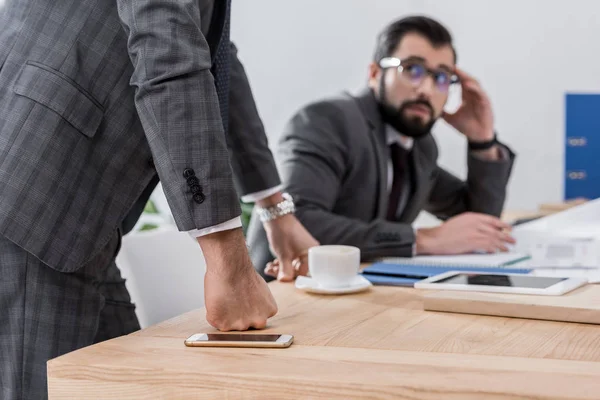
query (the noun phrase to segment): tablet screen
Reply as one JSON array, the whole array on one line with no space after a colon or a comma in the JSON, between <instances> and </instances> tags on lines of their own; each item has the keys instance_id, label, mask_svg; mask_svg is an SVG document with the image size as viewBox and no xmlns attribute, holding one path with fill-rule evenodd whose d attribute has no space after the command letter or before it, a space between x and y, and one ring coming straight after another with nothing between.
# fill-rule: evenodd
<instances>
[{"instance_id":1,"label":"tablet screen","mask_svg":"<svg viewBox=\"0 0 600 400\"><path fill-rule=\"evenodd\" d=\"M542 289L547 288L555 284L566 280L567 278L546 277L526 275L511 275L493 274L471 273L460 273L443 279L435 281L432 283L445 284L480 285L487 286L500 286L509 287L532 288Z\"/></svg>"}]
</instances>

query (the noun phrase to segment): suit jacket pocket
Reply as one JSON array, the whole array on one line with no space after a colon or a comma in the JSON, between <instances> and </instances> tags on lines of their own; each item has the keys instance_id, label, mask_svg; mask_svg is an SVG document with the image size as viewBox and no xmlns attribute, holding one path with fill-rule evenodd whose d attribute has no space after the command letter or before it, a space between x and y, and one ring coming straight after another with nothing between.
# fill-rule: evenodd
<instances>
[{"instance_id":1,"label":"suit jacket pocket","mask_svg":"<svg viewBox=\"0 0 600 400\"><path fill-rule=\"evenodd\" d=\"M94 136L103 118L103 108L95 99L75 82L64 74L40 63L28 61L23 67L13 89L16 94L26 97L46 107L59 115L81 133L90 138Z\"/></svg>"}]
</instances>

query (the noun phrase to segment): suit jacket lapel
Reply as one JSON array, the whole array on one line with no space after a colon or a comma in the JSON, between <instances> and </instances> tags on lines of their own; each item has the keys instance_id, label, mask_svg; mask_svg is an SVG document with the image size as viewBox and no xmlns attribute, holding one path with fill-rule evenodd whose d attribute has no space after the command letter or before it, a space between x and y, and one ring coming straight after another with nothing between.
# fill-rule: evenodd
<instances>
[{"instance_id":1,"label":"suit jacket lapel","mask_svg":"<svg viewBox=\"0 0 600 400\"><path fill-rule=\"evenodd\" d=\"M366 118L370 127L369 136L375 150L375 154L377 159L378 179L378 200L376 212L376 217L381 218L385 218L388 204L387 183L388 176L387 172L388 164L388 148L386 142L385 130L378 109L377 103L373 94L370 89L364 89L356 98L362 112Z\"/></svg>"}]
</instances>

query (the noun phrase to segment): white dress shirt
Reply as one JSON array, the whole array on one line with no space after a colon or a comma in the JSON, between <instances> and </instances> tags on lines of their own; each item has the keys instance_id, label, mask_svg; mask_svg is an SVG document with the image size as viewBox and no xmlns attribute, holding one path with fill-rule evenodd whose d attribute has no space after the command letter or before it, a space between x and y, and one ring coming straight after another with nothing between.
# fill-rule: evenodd
<instances>
[{"instance_id":1,"label":"white dress shirt","mask_svg":"<svg viewBox=\"0 0 600 400\"><path fill-rule=\"evenodd\" d=\"M240 216L220 224L205 228L188 231L189 234L194 238L226 230L234 229L242 227L242 222ZM277 186L261 191L242 196L241 200L245 203L257 202L275 194L283 189L281 184Z\"/></svg>"}]
</instances>

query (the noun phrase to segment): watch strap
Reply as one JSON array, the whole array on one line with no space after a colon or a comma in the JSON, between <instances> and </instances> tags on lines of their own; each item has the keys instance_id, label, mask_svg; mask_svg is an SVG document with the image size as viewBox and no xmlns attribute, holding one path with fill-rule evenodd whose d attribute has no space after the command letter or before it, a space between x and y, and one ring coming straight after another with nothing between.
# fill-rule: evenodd
<instances>
[{"instance_id":1,"label":"watch strap","mask_svg":"<svg viewBox=\"0 0 600 400\"><path fill-rule=\"evenodd\" d=\"M468 141L468 146L469 150L486 150L491 148L498 143L497 136L495 133L494 136L491 140L483 142L478 142Z\"/></svg>"},{"instance_id":2,"label":"watch strap","mask_svg":"<svg viewBox=\"0 0 600 400\"><path fill-rule=\"evenodd\" d=\"M276 219L288 214L292 214L295 213L295 205L291 196L287 193L281 193L284 200L272 206L266 207L257 207L257 213L262 223L268 222Z\"/></svg>"}]
</instances>

